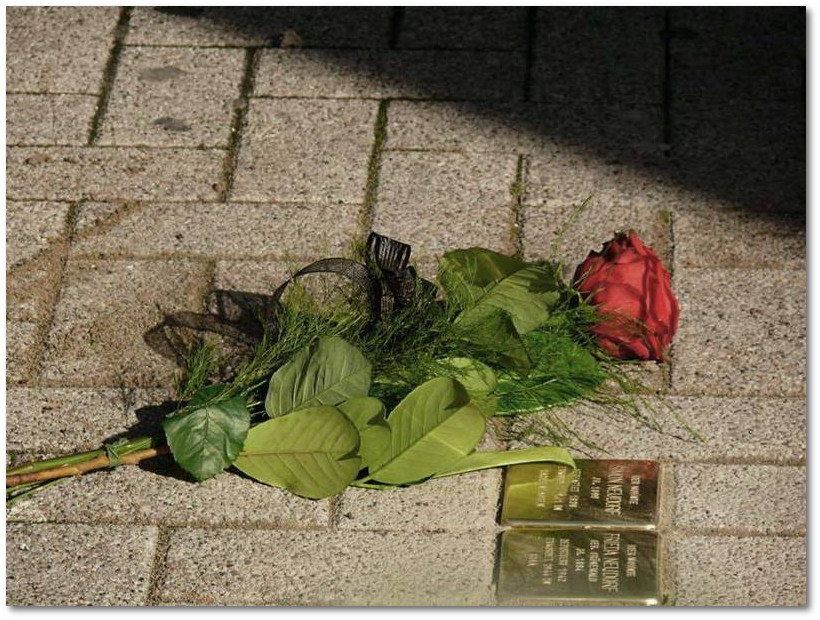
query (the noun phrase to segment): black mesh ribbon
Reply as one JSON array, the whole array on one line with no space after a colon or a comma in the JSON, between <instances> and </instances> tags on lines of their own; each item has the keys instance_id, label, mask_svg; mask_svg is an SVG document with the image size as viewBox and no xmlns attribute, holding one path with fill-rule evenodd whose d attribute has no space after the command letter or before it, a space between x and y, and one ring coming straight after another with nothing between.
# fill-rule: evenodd
<instances>
[{"instance_id":1,"label":"black mesh ribbon","mask_svg":"<svg viewBox=\"0 0 820 620\"><path fill-rule=\"evenodd\" d=\"M240 291L218 290L213 293L214 313L179 312L166 315L163 321L148 331L144 337L147 344L157 353L182 365L190 348L190 334L205 332L217 334L233 344L242 347L251 347L261 339L266 328L275 333L277 309L281 307L280 300L289 284L296 279L309 274L327 273L340 275L351 281L366 295L372 325L379 321L389 321L394 314L411 301L416 293L416 286L419 282L425 291L432 294L436 288L432 283L418 279L414 267L408 266L411 250L409 245L372 232L368 238L366 264L343 258L327 258L307 265L281 284L270 296Z\"/></svg>"}]
</instances>

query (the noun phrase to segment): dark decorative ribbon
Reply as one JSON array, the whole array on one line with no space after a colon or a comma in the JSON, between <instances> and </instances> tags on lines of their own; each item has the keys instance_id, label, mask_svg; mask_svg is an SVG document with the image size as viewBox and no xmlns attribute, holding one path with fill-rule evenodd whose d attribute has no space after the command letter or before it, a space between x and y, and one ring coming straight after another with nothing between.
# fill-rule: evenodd
<instances>
[{"instance_id":1,"label":"dark decorative ribbon","mask_svg":"<svg viewBox=\"0 0 820 620\"><path fill-rule=\"evenodd\" d=\"M214 291L215 313L178 312L166 315L162 322L149 330L144 336L145 341L154 351L178 364L183 365L188 348L182 334L185 330L218 334L243 347L251 347L261 339L266 327L275 332L277 310L281 307L280 300L288 286L294 280L307 274L330 273L344 276L362 290L367 297L371 324L390 320L392 316L411 301L416 293L417 282L421 285L423 292L434 295L435 287L432 283L417 278L415 269L408 264L412 248L408 245L373 232L368 236L366 264L343 258L327 258L307 265L281 284L270 296L240 291L220 290Z\"/></svg>"}]
</instances>

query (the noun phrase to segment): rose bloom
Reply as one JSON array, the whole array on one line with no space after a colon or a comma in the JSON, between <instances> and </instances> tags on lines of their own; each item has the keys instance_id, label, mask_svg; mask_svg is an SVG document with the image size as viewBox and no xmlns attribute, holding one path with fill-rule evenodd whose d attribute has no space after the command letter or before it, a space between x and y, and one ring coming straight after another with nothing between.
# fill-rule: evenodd
<instances>
[{"instance_id":1,"label":"rose bloom","mask_svg":"<svg viewBox=\"0 0 820 620\"><path fill-rule=\"evenodd\" d=\"M596 335L598 344L611 356L618 359L631 359L663 361L666 351L671 344L677 329L680 309L678 301L671 287L671 278L654 250L644 244L635 231L619 233L598 252L592 251L577 269L574 278L574 286L599 312L599 320L590 330Z\"/></svg>"}]
</instances>

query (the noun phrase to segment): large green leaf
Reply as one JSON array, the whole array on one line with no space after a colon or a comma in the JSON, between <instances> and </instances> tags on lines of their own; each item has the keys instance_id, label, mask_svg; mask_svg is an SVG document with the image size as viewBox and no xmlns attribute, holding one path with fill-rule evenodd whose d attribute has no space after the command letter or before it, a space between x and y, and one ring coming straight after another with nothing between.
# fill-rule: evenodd
<instances>
[{"instance_id":1,"label":"large green leaf","mask_svg":"<svg viewBox=\"0 0 820 620\"><path fill-rule=\"evenodd\" d=\"M535 329L549 318L549 312L560 297L559 284L552 270L540 265L528 265L511 274L489 287L484 294L474 304L459 315L457 321L475 324L499 310L507 313L511 318L518 334L525 334Z\"/></svg>"},{"instance_id":2,"label":"large green leaf","mask_svg":"<svg viewBox=\"0 0 820 620\"><path fill-rule=\"evenodd\" d=\"M576 467L570 454L565 448L550 446L548 447L538 447L516 450L500 451L475 452L466 456L449 469L435 474L436 478L454 475L486 469L524 463L539 462L551 462Z\"/></svg>"},{"instance_id":3,"label":"large green leaf","mask_svg":"<svg viewBox=\"0 0 820 620\"><path fill-rule=\"evenodd\" d=\"M360 434L360 443L359 454L362 460L361 467L367 467L384 460L390 447L391 432L385 418L386 409L381 401L373 397L354 398L341 404L337 407L353 422Z\"/></svg>"},{"instance_id":4,"label":"large green leaf","mask_svg":"<svg viewBox=\"0 0 820 620\"><path fill-rule=\"evenodd\" d=\"M359 435L353 423L336 407L320 406L294 411L288 415L272 419L253 427L250 431L234 466L249 476L266 484L287 489L300 496L316 499L332 496L342 491L356 476L362 463L356 453L359 446Z\"/></svg>"},{"instance_id":5,"label":"large green leaf","mask_svg":"<svg viewBox=\"0 0 820 620\"><path fill-rule=\"evenodd\" d=\"M391 484L406 484L418 481L449 468L474 449L484 434L486 421L479 407L472 403L466 389L458 382L448 377L439 377L430 380L419 386L397 405L388 418L391 434L391 448L385 460L372 466L370 477L379 482Z\"/></svg>"},{"instance_id":6,"label":"large green leaf","mask_svg":"<svg viewBox=\"0 0 820 620\"><path fill-rule=\"evenodd\" d=\"M485 294L486 288L521 269L527 265L522 261L487 249L474 247L468 249L454 250L443 255L439 262L438 279L451 303L462 309L471 307Z\"/></svg>"},{"instance_id":7,"label":"large green leaf","mask_svg":"<svg viewBox=\"0 0 820 620\"><path fill-rule=\"evenodd\" d=\"M175 461L199 481L212 477L230 465L238 455L249 429L250 423L250 415L243 397L237 396L225 399L220 397L225 393L226 386L214 385L204 388L195 394L184 411L168 417L163 421L163 427L167 440Z\"/></svg>"},{"instance_id":8,"label":"large green leaf","mask_svg":"<svg viewBox=\"0 0 820 620\"><path fill-rule=\"evenodd\" d=\"M498 399L493 394L498 382L495 374L491 368L479 361L468 358L447 358L441 362L453 369L453 377L463 385L474 402L479 405L486 417L490 417L494 414Z\"/></svg>"},{"instance_id":9,"label":"large green leaf","mask_svg":"<svg viewBox=\"0 0 820 620\"><path fill-rule=\"evenodd\" d=\"M336 405L349 399L367 395L370 387L371 377L371 365L357 348L337 337L323 337L296 354L293 359L278 369L271 378L265 404L268 415L272 417L281 416L301 408L323 405Z\"/></svg>"}]
</instances>

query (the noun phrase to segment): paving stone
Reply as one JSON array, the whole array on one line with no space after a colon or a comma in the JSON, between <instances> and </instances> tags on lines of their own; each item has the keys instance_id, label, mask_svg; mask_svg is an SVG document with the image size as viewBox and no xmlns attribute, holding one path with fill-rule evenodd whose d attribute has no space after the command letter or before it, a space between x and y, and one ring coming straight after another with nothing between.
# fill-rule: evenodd
<instances>
[{"instance_id":1,"label":"paving stone","mask_svg":"<svg viewBox=\"0 0 820 620\"><path fill-rule=\"evenodd\" d=\"M292 274L304 265L300 262L295 261L262 261L228 260L216 262L213 289L219 289L241 291L263 294L270 294Z\"/></svg>"},{"instance_id":2,"label":"paving stone","mask_svg":"<svg viewBox=\"0 0 820 620\"><path fill-rule=\"evenodd\" d=\"M6 143L10 145L28 146L47 145L64 145L81 146L87 143L93 117L98 103L98 97L89 95L9 94L6 98L7 107L6 128Z\"/></svg>"},{"instance_id":3,"label":"paving stone","mask_svg":"<svg viewBox=\"0 0 820 620\"><path fill-rule=\"evenodd\" d=\"M398 38L398 47L405 48L438 49L523 49L526 44L527 9L520 7L428 7L406 7L401 23L401 28Z\"/></svg>"},{"instance_id":4,"label":"paving stone","mask_svg":"<svg viewBox=\"0 0 820 620\"><path fill-rule=\"evenodd\" d=\"M55 252L46 252L33 261L12 269L6 273L6 320L29 322L39 322L45 320L52 310L54 299L58 289L61 272L60 261L62 255Z\"/></svg>"},{"instance_id":5,"label":"paving stone","mask_svg":"<svg viewBox=\"0 0 820 620\"><path fill-rule=\"evenodd\" d=\"M254 94L260 96L334 97L338 98L385 97L398 91L402 87L391 85L385 66L385 52L329 50L269 49L261 52L254 83Z\"/></svg>"},{"instance_id":6,"label":"paving stone","mask_svg":"<svg viewBox=\"0 0 820 620\"><path fill-rule=\"evenodd\" d=\"M712 208L731 210L745 210L757 214L804 214L806 210L806 177L805 160L769 159L765 154L758 158L752 153L736 157L724 156L700 160L672 161L668 167L671 182L678 187L669 193L668 206L676 211L701 210L707 205Z\"/></svg>"},{"instance_id":7,"label":"paving stone","mask_svg":"<svg viewBox=\"0 0 820 620\"><path fill-rule=\"evenodd\" d=\"M513 155L489 158L474 154L414 152L387 152L383 157L374 217L373 230L412 245L416 259L438 256L451 249L480 246L512 254L513 199L510 189L515 179L517 160Z\"/></svg>"},{"instance_id":8,"label":"paving stone","mask_svg":"<svg viewBox=\"0 0 820 620\"><path fill-rule=\"evenodd\" d=\"M500 469L478 472L434 480L410 487L381 492L363 489L348 488L341 497L338 513L337 527L343 530L432 531L483 531L490 532L495 530L498 507L501 477Z\"/></svg>"},{"instance_id":9,"label":"paving stone","mask_svg":"<svg viewBox=\"0 0 820 620\"><path fill-rule=\"evenodd\" d=\"M127 47L122 53L108 107L102 126L99 143L103 145L136 146L146 145L154 146L227 147L230 137L234 102L239 98L245 63L245 52L237 49L192 49Z\"/></svg>"},{"instance_id":10,"label":"paving stone","mask_svg":"<svg viewBox=\"0 0 820 620\"><path fill-rule=\"evenodd\" d=\"M12 147L7 150L7 192L10 199L72 200L78 199L101 200L117 200L123 198L135 200L214 200L218 197L225 153L221 150L163 149L131 148Z\"/></svg>"},{"instance_id":11,"label":"paving stone","mask_svg":"<svg viewBox=\"0 0 820 620\"><path fill-rule=\"evenodd\" d=\"M753 65L762 68L774 65L783 65L805 58L806 24L806 11L804 7L701 7L673 7L669 9L671 30L670 51L673 60L683 60L689 66Z\"/></svg>"},{"instance_id":12,"label":"paving stone","mask_svg":"<svg viewBox=\"0 0 820 620\"><path fill-rule=\"evenodd\" d=\"M38 255L62 238L66 230L66 220L69 210L69 205L64 203L30 202L6 201L6 266L7 270L31 259Z\"/></svg>"},{"instance_id":13,"label":"paving stone","mask_svg":"<svg viewBox=\"0 0 820 620\"><path fill-rule=\"evenodd\" d=\"M296 33L304 46L311 47L387 47L390 29L391 8L385 7L135 7L131 18L127 43L133 45L232 46L262 46L271 44L280 45L287 30Z\"/></svg>"},{"instance_id":14,"label":"paving stone","mask_svg":"<svg viewBox=\"0 0 820 620\"><path fill-rule=\"evenodd\" d=\"M613 238L615 232L632 229L637 231L641 238L664 258L667 247L667 226L659 210L650 206L637 204L615 206L602 199L595 199L581 212L578 207L568 206L564 207L554 206L524 207L523 216L523 239L524 255L527 260L541 260L555 257L568 268L568 277L572 277L576 266L582 262L591 251L600 251L603 244Z\"/></svg>"},{"instance_id":15,"label":"paving stone","mask_svg":"<svg viewBox=\"0 0 820 620\"><path fill-rule=\"evenodd\" d=\"M806 119L804 103L753 102L737 100L716 105L712 103L682 103L677 105L671 128L672 136L671 163L676 167L675 174L678 182L694 188L703 196L716 196L731 207L761 211L806 211Z\"/></svg>"},{"instance_id":16,"label":"paving stone","mask_svg":"<svg viewBox=\"0 0 820 620\"><path fill-rule=\"evenodd\" d=\"M14 383L23 381L27 378L34 361L35 349L38 339L39 327L36 323L6 320L6 383Z\"/></svg>"},{"instance_id":17,"label":"paving stone","mask_svg":"<svg viewBox=\"0 0 820 620\"><path fill-rule=\"evenodd\" d=\"M564 152L570 147L610 158L640 158L657 156L667 150L663 142L662 117L660 106L615 106L606 104L584 103L572 106L541 103L507 103L392 101L388 111L388 129L385 147L390 149L455 150L487 152L547 153Z\"/></svg>"},{"instance_id":18,"label":"paving stone","mask_svg":"<svg viewBox=\"0 0 820 620\"><path fill-rule=\"evenodd\" d=\"M329 500L316 501L301 498L281 489L267 486L235 473L224 473L201 483L196 483L167 457L144 462L139 466L125 466L109 471L90 474L41 491L26 500L13 504L7 512L7 519L20 521L75 522L127 524L157 524L171 526L293 528L300 529L327 528L329 520Z\"/></svg>"},{"instance_id":19,"label":"paving stone","mask_svg":"<svg viewBox=\"0 0 820 620\"><path fill-rule=\"evenodd\" d=\"M798 7L781 8L723 7L675 7L669 9L670 30L669 57L671 79L670 90L677 110L684 101L709 102L718 107L744 100L788 101L805 100L805 9Z\"/></svg>"},{"instance_id":20,"label":"paving stone","mask_svg":"<svg viewBox=\"0 0 820 620\"><path fill-rule=\"evenodd\" d=\"M806 467L759 465L745 465L681 464L675 466L675 489L676 497L675 524L677 528L708 529L739 529L770 534L781 533L806 532Z\"/></svg>"},{"instance_id":21,"label":"paving stone","mask_svg":"<svg viewBox=\"0 0 820 620\"><path fill-rule=\"evenodd\" d=\"M70 260L68 265L47 346L44 375L48 381L87 386L142 386L151 387L168 385L175 365L149 348L143 341L144 332L159 323L166 313L184 310L200 311L206 284L205 268L202 263L184 260L141 261L137 260L108 261Z\"/></svg>"},{"instance_id":22,"label":"paving stone","mask_svg":"<svg viewBox=\"0 0 820 620\"><path fill-rule=\"evenodd\" d=\"M226 531L179 530L172 535L167 562L167 576L161 591L161 599L206 605L269 604L304 605L488 605L492 601L495 537L485 532L464 534L447 533Z\"/></svg>"},{"instance_id":23,"label":"paving stone","mask_svg":"<svg viewBox=\"0 0 820 620\"><path fill-rule=\"evenodd\" d=\"M40 388L10 387L6 393L6 450L25 451L43 453L65 453L95 449L114 436L133 430L142 430L149 421L156 431L162 414L151 412L169 398L169 392L162 390L151 390Z\"/></svg>"},{"instance_id":24,"label":"paving stone","mask_svg":"<svg viewBox=\"0 0 820 620\"><path fill-rule=\"evenodd\" d=\"M523 198L524 205L541 205L567 207L580 204L591 196L595 204L638 207L645 205L661 210L668 207L670 200L676 198L679 190L670 183L665 165L659 162L647 162L645 166L623 161L607 161L594 154L570 150L559 152L539 154L528 157Z\"/></svg>"},{"instance_id":25,"label":"paving stone","mask_svg":"<svg viewBox=\"0 0 820 620\"><path fill-rule=\"evenodd\" d=\"M551 412L559 416L582 438L601 448L590 452L603 459L608 454L631 459L670 460L758 459L774 462L806 459L806 401L800 398L667 397L665 408L661 402L654 403L663 433L621 416L605 415L601 409L590 405L580 404ZM543 442L544 437L534 432L544 427L549 418L547 414L535 413L513 420L511 433L516 439L513 447L525 447ZM695 441L675 419L675 415L700 435L702 441Z\"/></svg>"},{"instance_id":26,"label":"paving stone","mask_svg":"<svg viewBox=\"0 0 820 620\"><path fill-rule=\"evenodd\" d=\"M374 130L378 106L371 101L295 100L257 100L251 103L247 126L240 151L232 196L232 200L260 202L270 201L310 203L361 203L364 199L368 163L374 139Z\"/></svg>"},{"instance_id":27,"label":"paving stone","mask_svg":"<svg viewBox=\"0 0 820 620\"><path fill-rule=\"evenodd\" d=\"M538 28L535 46L532 92L534 100L567 101L572 102L593 100L632 103L661 103L663 90L664 50L662 35L664 27L664 9L653 7L638 8L632 7L541 7L538 13Z\"/></svg>"},{"instance_id":28,"label":"paving stone","mask_svg":"<svg viewBox=\"0 0 820 620\"><path fill-rule=\"evenodd\" d=\"M673 123L673 156L687 162L691 160L704 160L708 162L734 157L745 163L760 161L759 168L765 162L771 162L784 158L790 161L805 158L806 142L806 125L805 106L798 103L731 101L716 105L709 103L683 103L679 105Z\"/></svg>"},{"instance_id":29,"label":"paving stone","mask_svg":"<svg viewBox=\"0 0 820 620\"><path fill-rule=\"evenodd\" d=\"M53 93L99 93L102 85L103 73L114 38L114 33L120 12L120 7L10 7L7 13L7 59L6 92Z\"/></svg>"},{"instance_id":30,"label":"paving stone","mask_svg":"<svg viewBox=\"0 0 820 620\"><path fill-rule=\"evenodd\" d=\"M676 272L673 285L681 303L681 320L673 355L673 388L683 394L800 396L805 393L806 369L806 277L803 271L732 269L682 269Z\"/></svg>"},{"instance_id":31,"label":"paving stone","mask_svg":"<svg viewBox=\"0 0 820 620\"><path fill-rule=\"evenodd\" d=\"M310 262L330 256L330 254L323 252L307 259L291 258L284 260L266 261L234 260L220 261L216 263L213 288L262 294L271 294L292 275ZM322 299L327 295L334 295L341 286L346 291L361 293L349 280L340 275L317 273L299 277L298 282L308 291ZM282 298L287 300L288 289ZM213 304L212 311L217 308Z\"/></svg>"},{"instance_id":32,"label":"paving stone","mask_svg":"<svg viewBox=\"0 0 820 620\"><path fill-rule=\"evenodd\" d=\"M262 51L253 93L262 96L332 97L351 98L367 97L372 98L454 99L463 100L521 100L524 65L522 55L505 52L417 51L275 50Z\"/></svg>"},{"instance_id":33,"label":"paving stone","mask_svg":"<svg viewBox=\"0 0 820 620\"><path fill-rule=\"evenodd\" d=\"M770 537L687 537L674 540L671 553L676 575L676 604L682 606L806 606L806 539L801 537L788 538Z\"/></svg>"},{"instance_id":34,"label":"paving stone","mask_svg":"<svg viewBox=\"0 0 820 620\"><path fill-rule=\"evenodd\" d=\"M679 265L697 267L747 267L764 268L781 267L804 268L806 263L806 225L805 214L784 214L776 215L756 214L740 210L713 209L700 211L689 210L674 215L675 259Z\"/></svg>"},{"instance_id":35,"label":"paving stone","mask_svg":"<svg viewBox=\"0 0 820 620\"><path fill-rule=\"evenodd\" d=\"M150 203L121 216L111 215L112 204L84 204L81 209L78 237L72 247L72 251L79 254L106 256L138 256L147 257L172 254L176 257L218 257L299 258L312 261L322 256L337 255L347 250L358 232L361 208L357 205L333 205L327 206L251 203L209 204L172 203L168 204ZM98 234L93 225L99 221L105 228ZM115 223L106 225L106 218L116 218Z\"/></svg>"},{"instance_id":36,"label":"paving stone","mask_svg":"<svg viewBox=\"0 0 820 620\"><path fill-rule=\"evenodd\" d=\"M803 62L796 58L787 64L781 65L769 65L747 62L741 65L729 64L698 66L696 59L692 67L690 59L673 56L670 71L674 78L671 82L671 98L676 102L709 102L716 106L720 106L740 101L771 101L794 102L805 98L805 88L806 72Z\"/></svg>"},{"instance_id":37,"label":"paving stone","mask_svg":"<svg viewBox=\"0 0 820 620\"><path fill-rule=\"evenodd\" d=\"M157 528L103 527L80 524L63 525L49 524L32 525L8 523L6 527L7 545L6 604L14 606L145 605L149 594L151 570L157 538Z\"/></svg>"},{"instance_id":38,"label":"paving stone","mask_svg":"<svg viewBox=\"0 0 820 620\"><path fill-rule=\"evenodd\" d=\"M516 126L517 121L525 122L532 107L525 104L490 103L481 105L470 102L447 102L391 101L388 111L388 129L384 148L394 150L411 149L492 152L526 151L527 134Z\"/></svg>"}]
</instances>

